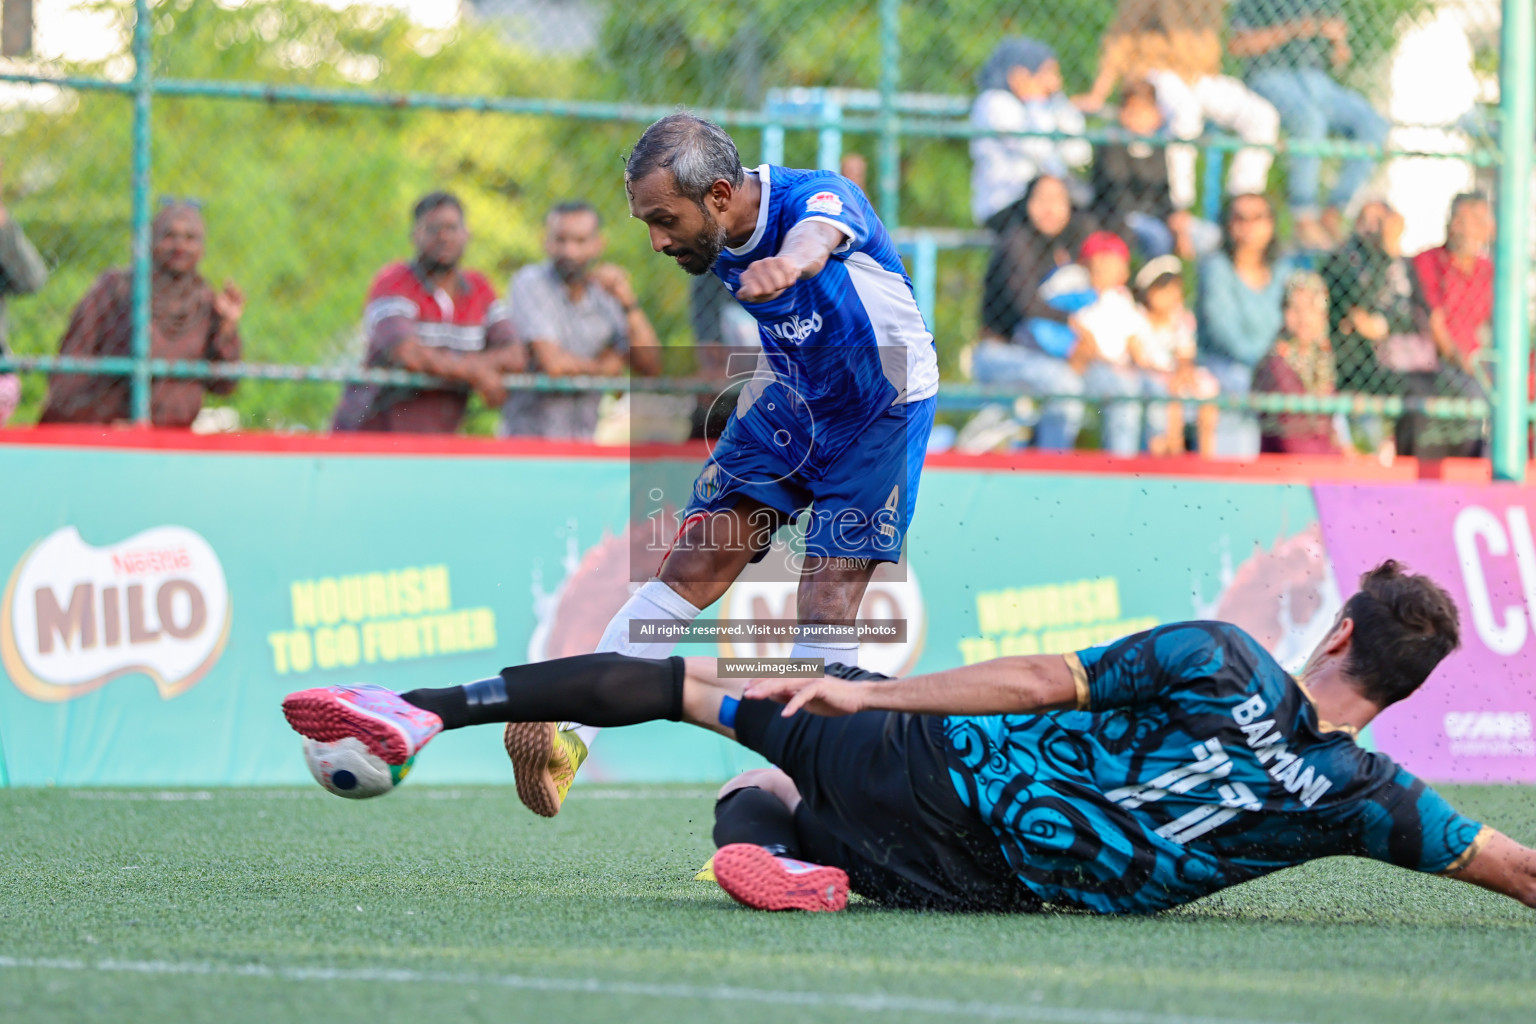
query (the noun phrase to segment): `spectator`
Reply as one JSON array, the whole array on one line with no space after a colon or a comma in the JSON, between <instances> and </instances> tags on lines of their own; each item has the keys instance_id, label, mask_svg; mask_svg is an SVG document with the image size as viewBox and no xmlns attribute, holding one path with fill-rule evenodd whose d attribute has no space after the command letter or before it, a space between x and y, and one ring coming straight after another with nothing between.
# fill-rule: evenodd
<instances>
[{"instance_id":1,"label":"spectator","mask_svg":"<svg viewBox=\"0 0 1536 1024\"><path fill-rule=\"evenodd\" d=\"M164 200L152 224L150 338L150 356L157 359L235 362L242 356L238 327L246 297L231 280L216 293L197 271L205 250L205 225L199 204L184 200ZM125 268L105 271L76 306L60 345L60 355L76 357L131 356L133 314L132 271ZM64 374L52 376L41 423L105 423L131 417L131 389L127 377ZM237 382L227 379L160 378L151 382L150 415L155 426L189 428L200 410L206 393L230 394Z\"/></svg>"},{"instance_id":2,"label":"spectator","mask_svg":"<svg viewBox=\"0 0 1536 1024\"><path fill-rule=\"evenodd\" d=\"M37 291L47 282L48 274L45 264L16 221L12 218L0 196L0 358L8 355L6 302L7 296L29 294ZM16 374L0 372L0 428L8 422L20 400L20 381Z\"/></svg>"},{"instance_id":3,"label":"spectator","mask_svg":"<svg viewBox=\"0 0 1536 1024\"><path fill-rule=\"evenodd\" d=\"M1278 258L1274 211L1268 199L1261 195L1242 195L1229 198L1223 216L1223 243L1221 249L1200 263L1197 304L1199 362L1216 377L1222 394L1240 396L1250 393L1254 367L1266 356L1283 326L1282 302L1289 262ZM1217 454L1248 457L1259 452L1258 425L1250 413L1229 411L1221 416L1217 437Z\"/></svg>"},{"instance_id":4,"label":"spectator","mask_svg":"<svg viewBox=\"0 0 1536 1024\"><path fill-rule=\"evenodd\" d=\"M1487 253L1495 229L1487 198L1471 192L1457 196L1451 204L1446 243L1418 254L1413 261L1420 292L1428 313L1428 328L1443 361L1473 376L1476 372L1476 362L1483 345L1483 335L1490 323L1493 309L1493 264Z\"/></svg>"},{"instance_id":5,"label":"spectator","mask_svg":"<svg viewBox=\"0 0 1536 1024\"><path fill-rule=\"evenodd\" d=\"M1072 289L1047 287L1080 275L1083 289L1087 278L1071 260L1089 232L1091 223L1085 214L1073 210L1064 181L1042 174L1029 185L1023 220L1007 226L997 240L986 273L983 292L982 333L972 359L972 375L979 383L1017 383L1040 395L1073 395L1083 393L1082 373L1090 350L1086 347L1070 362L1080 336L1065 305L1052 305L1049 294ZM1071 449L1082 420L1082 403L1065 400L1047 401L1035 431L1036 445L1045 449Z\"/></svg>"},{"instance_id":6,"label":"spectator","mask_svg":"<svg viewBox=\"0 0 1536 1024\"><path fill-rule=\"evenodd\" d=\"M1173 398L1212 399L1220 393L1219 382L1209 370L1196 364L1197 328L1195 316L1185 307L1183 266L1178 257L1169 255L1150 260L1137 274L1134 287L1149 327L1141 342L1142 362ZM1184 412L1178 403L1171 403L1166 413L1167 429L1161 439L1155 436L1148 443L1154 454L1180 454L1186 450ZM1207 457L1215 453L1219 411L1215 405L1201 404L1196 414L1198 452Z\"/></svg>"},{"instance_id":7,"label":"spectator","mask_svg":"<svg viewBox=\"0 0 1536 1024\"><path fill-rule=\"evenodd\" d=\"M1080 258L1087 271L1094 298L1073 320L1082 335L1074 355L1087 362L1083 375L1085 395L1109 400L1102 405L1102 446L1113 454L1125 457L1134 456L1143 448L1143 404L1135 401L1113 401L1118 398L1160 397L1167 394L1159 379L1148 373L1146 343L1152 328L1128 289L1130 254L1125 241L1111 231L1092 233L1083 243ZM1165 430L1166 403L1157 403L1147 407L1145 418L1155 434Z\"/></svg>"},{"instance_id":8,"label":"spectator","mask_svg":"<svg viewBox=\"0 0 1536 1024\"><path fill-rule=\"evenodd\" d=\"M1352 59L1346 24L1340 12L1340 0L1235 0L1230 18L1233 32L1229 45L1232 55L1246 60L1245 77L1250 87L1276 107L1289 140L1304 143L1322 142L1332 131L1358 143L1385 143L1389 125L1363 96L1342 86L1327 71L1342 71ZM1344 160L1325 209L1319 210L1320 157L1299 152L1289 157L1289 199L1298 243L1309 248L1330 249L1338 243L1343 211L1372 174L1376 162L1373 157L1354 157Z\"/></svg>"},{"instance_id":9,"label":"spectator","mask_svg":"<svg viewBox=\"0 0 1536 1024\"><path fill-rule=\"evenodd\" d=\"M856 185L862 191L867 192L868 163L865 157L857 152L848 152L841 155L839 173Z\"/></svg>"},{"instance_id":10,"label":"spectator","mask_svg":"<svg viewBox=\"0 0 1536 1024\"><path fill-rule=\"evenodd\" d=\"M1307 270L1290 273L1284 285L1284 332L1254 372L1254 389L1259 392L1327 397L1336 394L1335 360L1328 337L1328 289L1320 276ZM1309 454L1331 454L1343 452L1335 428L1335 418L1329 415L1300 413L1266 413L1261 416L1261 451L1268 453Z\"/></svg>"},{"instance_id":11,"label":"spectator","mask_svg":"<svg viewBox=\"0 0 1536 1024\"><path fill-rule=\"evenodd\" d=\"M589 203L574 201L557 204L546 217L545 248L549 260L520 269L511 279L509 297L519 335L528 340L536 369L550 376L613 376L624 372L627 363L644 376L660 372L660 351L655 333L638 302L626 272L612 263L596 263L605 247L599 214ZM601 395L596 393L550 394L519 392L510 396L503 409L502 432L555 438L591 440L595 432Z\"/></svg>"},{"instance_id":12,"label":"spectator","mask_svg":"<svg viewBox=\"0 0 1536 1024\"><path fill-rule=\"evenodd\" d=\"M998 45L981 71L978 81L980 92L972 106L971 124L978 129L997 131L1081 134L1085 127L1082 114L1061 91L1062 81L1057 57L1049 45L1031 38L1013 37ZM1071 170L1088 166L1093 152L1087 140L1008 136L977 136L971 140L972 172L972 210L976 222L998 232L1025 218L1022 206L1030 184L1041 174L1051 175L1079 192L1083 205L1092 197L1070 177Z\"/></svg>"},{"instance_id":13,"label":"spectator","mask_svg":"<svg viewBox=\"0 0 1536 1024\"><path fill-rule=\"evenodd\" d=\"M1278 140L1279 116L1272 104L1239 81L1221 73L1224 0L1122 0L1104 40L1097 78L1090 92L1074 101L1089 114L1101 110L1119 81L1146 79L1154 86L1158 103L1169 112L1169 131L1176 139L1193 140L1202 134L1208 121L1245 141L1268 147ZM1229 194L1264 193L1273 155L1268 148L1244 148L1233 156L1226 180ZM1192 145L1174 145L1167 152L1174 209L1189 210L1195 202L1197 151Z\"/></svg>"},{"instance_id":14,"label":"spectator","mask_svg":"<svg viewBox=\"0 0 1536 1024\"><path fill-rule=\"evenodd\" d=\"M1196 219L1188 210L1176 207L1169 187L1170 150L1154 140L1163 130L1163 119L1152 84L1145 80L1131 80L1124 86L1118 117L1120 126L1132 135L1149 137L1105 144L1097 147L1093 169L1094 213L1099 222L1135 244L1145 259L1177 252L1186 259L1213 251L1220 243L1220 231L1215 225Z\"/></svg>"},{"instance_id":15,"label":"spectator","mask_svg":"<svg viewBox=\"0 0 1536 1024\"><path fill-rule=\"evenodd\" d=\"M1021 321L1034 316L1065 324L1069 315L1051 307L1037 294L1044 281L1059 268L1073 262L1074 256L1094 226L1090 215L1073 209L1064 180L1051 175L1042 175L1033 180L1023 201L1024 217L1006 225L997 235L984 277L981 318L983 336L999 340L1012 340Z\"/></svg>"},{"instance_id":16,"label":"spectator","mask_svg":"<svg viewBox=\"0 0 1536 1024\"><path fill-rule=\"evenodd\" d=\"M493 409L506 398L501 376L526 369L526 351L514 336L505 306L496 301L494 290L483 274L459 267L470 236L460 199L448 192L433 192L419 200L413 210L414 260L386 265L373 280L364 312L368 346L365 365L408 370L466 384ZM422 433L453 433L459 428L468 404L468 392L460 388L421 388L366 384L349 385L335 414L335 430Z\"/></svg>"}]
</instances>

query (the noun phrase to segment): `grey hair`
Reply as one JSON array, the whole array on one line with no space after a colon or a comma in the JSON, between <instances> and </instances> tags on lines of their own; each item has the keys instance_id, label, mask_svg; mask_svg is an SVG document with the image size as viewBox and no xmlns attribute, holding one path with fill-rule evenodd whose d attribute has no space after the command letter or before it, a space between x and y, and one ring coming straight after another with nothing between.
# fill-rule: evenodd
<instances>
[{"instance_id":1,"label":"grey hair","mask_svg":"<svg viewBox=\"0 0 1536 1024\"><path fill-rule=\"evenodd\" d=\"M659 119L646 129L627 158L625 175L626 187L662 168L671 172L677 194L696 203L702 203L714 183L723 179L739 189L745 177L739 154L730 136L719 125L685 112L678 112Z\"/></svg>"}]
</instances>

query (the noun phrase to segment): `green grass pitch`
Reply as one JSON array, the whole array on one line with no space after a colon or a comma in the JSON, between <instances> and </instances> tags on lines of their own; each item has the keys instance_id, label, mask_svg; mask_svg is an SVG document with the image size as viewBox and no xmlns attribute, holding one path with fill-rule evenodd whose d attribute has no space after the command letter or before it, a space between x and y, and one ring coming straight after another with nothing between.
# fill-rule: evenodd
<instances>
[{"instance_id":1,"label":"green grass pitch","mask_svg":"<svg viewBox=\"0 0 1536 1024\"><path fill-rule=\"evenodd\" d=\"M353 804L312 789L177 791L0 791L0 1022L219 1022L570 1022L1037 1021L1077 1024L1237 1024L1241 1022L1530 1022L1536 1019L1536 912L1464 885L1346 858L1310 864L1154 918L955 916L885 911L856 901L844 915L759 914L736 907L715 886L690 879L710 849L711 800L705 787L586 787L553 822L529 816L510 789L407 787L384 799ZM1527 842L1536 839L1536 793L1522 788L1446 787L1452 802Z\"/></svg>"}]
</instances>

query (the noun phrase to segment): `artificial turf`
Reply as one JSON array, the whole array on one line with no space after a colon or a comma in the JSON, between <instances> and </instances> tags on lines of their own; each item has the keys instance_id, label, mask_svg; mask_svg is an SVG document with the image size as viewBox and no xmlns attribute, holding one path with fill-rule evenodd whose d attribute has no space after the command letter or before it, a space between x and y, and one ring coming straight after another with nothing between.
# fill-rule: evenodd
<instances>
[{"instance_id":1,"label":"artificial turf","mask_svg":"<svg viewBox=\"0 0 1536 1024\"><path fill-rule=\"evenodd\" d=\"M734 906L714 885L691 880L710 848L711 800L702 788L581 788L552 822L529 816L510 789L406 787L384 799L353 803L310 789L175 791L0 790L0 1022L187 1021L549 1022L1027 1020L1088 1024L1290 1022L1536 1021L1536 912L1466 885L1354 859L1332 859L1284 872L1157 917L939 915L886 911L857 901L840 915L760 914ZM1444 787L1453 804L1527 842L1536 841L1536 790L1508 787Z\"/></svg>"}]
</instances>

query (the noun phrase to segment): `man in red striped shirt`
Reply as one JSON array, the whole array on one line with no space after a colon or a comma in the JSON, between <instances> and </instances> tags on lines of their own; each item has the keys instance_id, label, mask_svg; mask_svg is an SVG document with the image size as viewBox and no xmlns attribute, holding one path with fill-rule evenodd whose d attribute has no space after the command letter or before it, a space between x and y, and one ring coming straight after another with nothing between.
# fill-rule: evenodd
<instances>
[{"instance_id":1,"label":"man in red striped shirt","mask_svg":"<svg viewBox=\"0 0 1536 1024\"><path fill-rule=\"evenodd\" d=\"M454 433L461 423L468 403L468 390L478 393L489 407L498 409L507 396L500 377L527 368L527 349L515 336L506 306L496 300L494 289L481 273L459 268L469 237L461 202L449 192L434 192L421 199L414 208L412 239L417 253L413 261L392 263L378 273L370 290L364 316L368 340L366 365L424 373L468 385L468 389L429 389L368 384L349 385L336 412L334 429L421 433Z\"/></svg>"}]
</instances>

